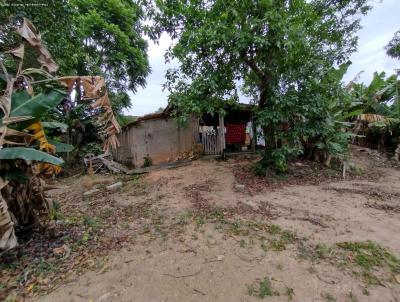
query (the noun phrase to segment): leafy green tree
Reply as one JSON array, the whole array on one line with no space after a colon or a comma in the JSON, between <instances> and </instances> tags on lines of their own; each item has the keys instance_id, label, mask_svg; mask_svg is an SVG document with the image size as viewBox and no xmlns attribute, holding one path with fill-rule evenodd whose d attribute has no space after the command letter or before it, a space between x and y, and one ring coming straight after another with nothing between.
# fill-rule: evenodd
<instances>
[{"instance_id":1,"label":"leafy green tree","mask_svg":"<svg viewBox=\"0 0 400 302\"><path fill-rule=\"evenodd\" d=\"M17 0L8 5L2 6L0 12L0 32L1 50L7 50L19 45L20 39L15 33L14 29L19 26L23 17L30 19L39 31L50 52L60 67L59 74L78 75L100 75L106 78L109 94L113 109L119 119L123 119L122 114L123 109L131 107L131 101L127 93L129 89L134 92L140 87L145 87L145 80L150 71L147 53L147 43L143 38L143 29L144 11L138 1L124 0L63 0L33 1L42 5L33 5L23 0ZM78 151L83 144L90 142L100 142L92 117L96 112L88 106L79 102L79 93L72 99L66 98L54 113L50 113L48 118L68 124L70 136L67 142L73 142ZM27 62L28 66L33 67L38 62Z\"/></svg>"},{"instance_id":2,"label":"leafy green tree","mask_svg":"<svg viewBox=\"0 0 400 302\"><path fill-rule=\"evenodd\" d=\"M154 17L156 26L153 33L155 37L162 31L168 32L175 42L166 55L167 59L177 59L180 63L179 68L168 71L166 87L171 91L170 102L177 106L181 114L197 113L218 110L223 102L236 102L240 91L251 99L256 105L257 122L263 127L269 155L275 154L280 162L285 161L288 155L299 152L298 148L287 150L288 146L299 147L299 136L306 131L306 127L314 127L306 121L329 110L329 98L319 98L322 88L331 89L321 84L321 78L325 77L335 64L346 62L350 54L356 50L357 40L356 32L360 28L359 17L370 9L366 0L349 0L343 1L301 0L227 1L221 0L203 1L166 0L157 2ZM289 131L281 129L282 122L290 124ZM284 140L291 143L283 148L279 142Z\"/></svg>"},{"instance_id":3,"label":"leafy green tree","mask_svg":"<svg viewBox=\"0 0 400 302\"><path fill-rule=\"evenodd\" d=\"M375 72L371 81L367 86L363 83L354 84L351 92L352 96L358 103L358 107L362 114L358 116L355 129L358 134L362 134L362 137L358 139L359 143L364 144L370 147L382 149L386 151L397 153L396 157L399 161L400 149L400 106L398 93L399 81L396 74L386 77L385 72Z\"/></svg>"},{"instance_id":4,"label":"leafy green tree","mask_svg":"<svg viewBox=\"0 0 400 302\"><path fill-rule=\"evenodd\" d=\"M400 30L396 32L393 37L385 48L386 48L387 54L392 57L396 59L400 59Z\"/></svg>"},{"instance_id":5,"label":"leafy green tree","mask_svg":"<svg viewBox=\"0 0 400 302\"><path fill-rule=\"evenodd\" d=\"M0 14L0 38L2 42L1 50L10 49L12 45L18 45L18 41L12 31L21 21L22 17L28 17L42 34L43 39L59 65L61 74L80 75L100 75L105 76L110 89L116 92L136 91L138 87L145 85L145 80L150 70L147 54L147 43L143 38L143 29L142 22L145 16L142 8L136 1L124 0L62 0L36 1L46 5L29 5L23 0L17 0L8 5L3 5Z\"/></svg>"}]
</instances>

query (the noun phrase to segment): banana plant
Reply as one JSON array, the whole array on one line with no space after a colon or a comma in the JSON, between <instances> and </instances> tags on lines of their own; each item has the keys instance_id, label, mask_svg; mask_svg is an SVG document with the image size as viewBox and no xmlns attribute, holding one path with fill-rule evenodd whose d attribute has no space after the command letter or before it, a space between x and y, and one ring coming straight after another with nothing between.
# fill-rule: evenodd
<instances>
[{"instance_id":1,"label":"banana plant","mask_svg":"<svg viewBox=\"0 0 400 302\"><path fill-rule=\"evenodd\" d=\"M105 84L104 78L97 76L88 76L56 77L52 74L57 71L58 66L49 53L32 23L24 18L22 26L17 31L22 38L20 46L0 55L0 182L0 250L10 249L17 245L15 230L16 224L20 227L29 226L37 222L39 211L51 212L52 202L44 197L45 183L42 178L44 174L55 174L60 171L63 160L57 157L57 153L71 151L72 146L53 140L48 139L45 129L54 128L66 129L66 125L55 121L42 121L43 116L62 102L73 89L79 89L85 102L91 102L90 107L95 108L100 108L97 120L101 134L105 141L104 148L105 152L119 145L116 135L121 129L113 113ZM39 54L36 60L41 68L25 68L25 47L33 48ZM15 64L12 73L8 71L4 62L11 63L10 58L5 59L6 55L11 56ZM29 58L29 62L35 61Z\"/></svg>"},{"instance_id":2,"label":"banana plant","mask_svg":"<svg viewBox=\"0 0 400 302\"><path fill-rule=\"evenodd\" d=\"M17 239L15 235L15 226L23 227L36 222L38 218L38 212L42 210L51 210L51 201L44 197L44 183L39 177L42 172L49 168L53 171L58 171L63 163L62 159L55 156L56 147L48 142L41 123L41 117L60 103L66 96L65 90L54 88L42 87L36 95L32 85L35 77L50 79L57 66L49 53L42 43L40 37L36 35L34 27L27 21L17 32L24 38L24 42L17 48L2 54L0 58L0 64L2 72L0 76L0 85L3 89L0 98L0 208L0 251L17 246ZM37 60L41 68L29 68L23 69L26 47L35 48L39 54ZM6 67L5 61L9 65L13 58L15 66L10 73Z\"/></svg>"},{"instance_id":3,"label":"banana plant","mask_svg":"<svg viewBox=\"0 0 400 302\"><path fill-rule=\"evenodd\" d=\"M372 80L368 86L361 84L355 84L351 92L354 98L360 102L363 113L357 116L354 131L358 134L365 136L367 141L372 133L377 133L382 142L389 132L390 136L394 133L399 133L400 129L400 112L399 89L400 82L397 74L387 77L384 72L380 73L375 72ZM395 151L395 159L399 161L400 149L400 138L397 138L397 147Z\"/></svg>"}]
</instances>

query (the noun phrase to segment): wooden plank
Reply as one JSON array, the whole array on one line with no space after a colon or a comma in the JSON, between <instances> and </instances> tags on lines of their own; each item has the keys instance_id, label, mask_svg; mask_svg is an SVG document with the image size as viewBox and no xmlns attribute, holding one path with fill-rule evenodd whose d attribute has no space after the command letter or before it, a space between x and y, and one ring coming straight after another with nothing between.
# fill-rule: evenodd
<instances>
[{"instance_id":1,"label":"wooden plank","mask_svg":"<svg viewBox=\"0 0 400 302\"><path fill-rule=\"evenodd\" d=\"M218 147L217 149L219 154L222 154L224 149L226 148L225 137L225 133L224 116L220 114L219 115L219 122L218 141Z\"/></svg>"},{"instance_id":2,"label":"wooden plank","mask_svg":"<svg viewBox=\"0 0 400 302\"><path fill-rule=\"evenodd\" d=\"M256 145L257 141L256 132L256 126L254 122L254 118L252 113L251 119L252 129L252 135L251 148L252 152L255 152Z\"/></svg>"},{"instance_id":3,"label":"wooden plank","mask_svg":"<svg viewBox=\"0 0 400 302\"><path fill-rule=\"evenodd\" d=\"M125 174L131 175L135 175L148 173L152 171L160 170L165 169L171 169L186 166L191 165L192 162L189 160L181 160L183 161L178 161L164 164L147 167L143 168L139 168L127 171L127 173Z\"/></svg>"}]
</instances>

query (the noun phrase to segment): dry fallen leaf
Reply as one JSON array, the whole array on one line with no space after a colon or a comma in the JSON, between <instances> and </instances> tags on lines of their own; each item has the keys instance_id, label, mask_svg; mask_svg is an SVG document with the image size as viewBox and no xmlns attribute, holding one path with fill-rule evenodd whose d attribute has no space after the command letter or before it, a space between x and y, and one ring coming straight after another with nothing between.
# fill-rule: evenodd
<instances>
[{"instance_id":1,"label":"dry fallen leaf","mask_svg":"<svg viewBox=\"0 0 400 302\"><path fill-rule=\"evenodd\" d=\"M96 100L91 105L92 108L101 108L102 112L97 119L97 123L101 129L100 133L104 138L104 152L108 152L111 147L114 151L119 146L119 142L116 136L120 131L120 126L114 115L107 91L104 77L97 76L84 76L80 77L74 76L70 76L66 77L63 77L58 80L60 84L68 88L69 92L73 89L75 83L81 83L83 87L83 100Z\"/></svg>"},{"instance_id":2,"label":"dry fallen leaf","mask_svg":"<svg viewBox=\"0 0 400 302\"><path fill-rule=\"evenodd\" d=\"M32 291L35 285L36 284L32 283L31 284L27 286L26 290L28 293Z\"/></svg>"},{"instance_id":3,"label":"dry fallen leaf","mask_svg":"<svg viewBox=\"0 0 400 302\"><path fill-rule=\"evenodd\" d=\"M53 251L54 254L58 256L61 255L63 255L64 251L64 248L62 247L57 247L59 248L54 248Z\"/></svg>"},{"instance_id":4,"label":"dry fallen leaf","mask_svg":"<svg viewBox=\"0 0 400 302\"><path fill-rule=\"evenodd\" d=\"M21 44L20 46L14 49L7 51L5 52L11 54L12 56L17 57L21 59L23 59L24 55L24 44Z\"/></svg>"},{"instance_id":5,"label":"dry fallen leaf","mask_svg":"<svg viewBox=\"0 0 400 302\"><path fill-rule=\"evenodd\" d=\"M37 31L35 27L30 20L24 18L22 26L17 30L21 37L25 39L31 46L36 48L40 53L38 60L41 64L43 68L45 68L48 72L52 73L57 71L59 66L56 63L52 58L48 50L44 45L40 35ZM17 49L13 50L13 55L17 56L21 55L21 50L17 48Z\"/></svg>"}]
</instances>

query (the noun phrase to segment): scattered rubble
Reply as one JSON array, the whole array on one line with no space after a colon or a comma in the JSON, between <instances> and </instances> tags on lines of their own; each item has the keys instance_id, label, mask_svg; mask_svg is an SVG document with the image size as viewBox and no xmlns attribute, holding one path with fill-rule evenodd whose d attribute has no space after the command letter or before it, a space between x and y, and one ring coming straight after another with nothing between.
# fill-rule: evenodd
<instances>
[{"instance_id":1,"label":"scattered rubble","mask_svg":"<svg viewBox=\"0 0 400 302\"><path fill-rule=\"evenodd\" d=\"M100 193L100 190L95 188L95 189L90 190L83 193L83 196L86 197L92 196L98 194L96 193Z\"/></svg>"},{"instance_id":2,"label":"scattered rubble","mask_svg":"<svg viewBox=\"0 0 400 302\"><path fill-rule=\"evenodd\" d=\"M117 182L113 184L106 187L107 190L110 191L115 191L122 187L122 185L123 185L121 181L120 181L118 182Z\"/></svg>"},{"instance_id":3,"label":"scattered rubble","mask_svg":"<svg viewBox=\"0 0 400 302\"><path fill-rule=\"evenodd\" d=\"M245 185L241 184L236 184L238 183L234 184L234 188L239 191L244 191L245 187Z\"/></svg>"}]
</instances>

